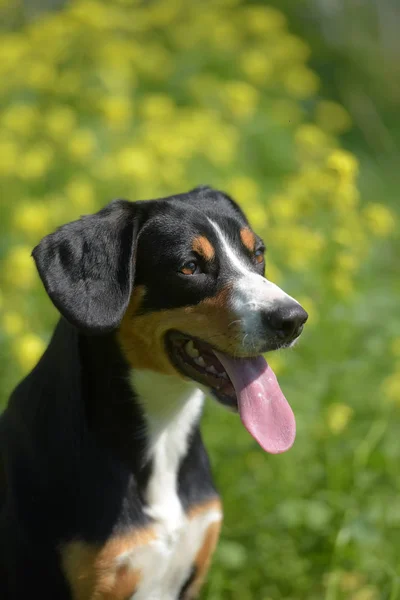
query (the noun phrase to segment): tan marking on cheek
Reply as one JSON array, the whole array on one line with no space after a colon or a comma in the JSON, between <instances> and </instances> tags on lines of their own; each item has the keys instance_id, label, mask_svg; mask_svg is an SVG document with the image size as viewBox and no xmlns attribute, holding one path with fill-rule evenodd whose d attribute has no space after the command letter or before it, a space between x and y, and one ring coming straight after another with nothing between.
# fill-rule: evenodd
<instances>
[{"instance_id":1,"label":"tan marking on cheek","mask_svg":"<svg viewBox=\"0 0 400 600\"><path fill-rule=\"evenodd\" d=\"M256 240L254 234L248 227L241 229L240 234L241 240L243 244L250 252L254 252L255 248L255 244Z\"/></svg>"},{"instance_id":2,"label":"tan marking on cheek","mask_svg":"<svg viewBox=\"0 0 400 600\"><path fill-rule=\"evenodd\" d=\"M209 240L204 236L199 236L194 239L192 246L193 251L196 252L206 260L210 261L214 258L215 254L215 250Z\"/></svg>"},{"instance_id":3,"label":"tan marking on cheek","mask_svg":"<svg viewBox=\"0 0 400 600\"><path fill-rule=\"evenodd\" d=\"M118 332L117 337L123 353L131 366L137 369L149 369L157 372L181 376L171 364L165 348L164 338L167 331L174 329L215 345L221 350L230 353L237 353L240 349L241 338L240 325L229 304L231 290L229 286L222 289L214 298L208 298L196 305L168 310L164 310L142 315L135 315L136 301L133 295Z\"/></svg>"},{"instance_id":4,"label":"tan marking on cheek","mask_svg":"<svg viewBox=\"0 0 400 600\"><path fill-rule=\"evenodd\" d=\"M63 570L71 588L73 600L126 600L134 594L141 580L141 572L137 569L130 569L128 565L118 564L118 558L121 554L132 551L136 548L147 544L155 538L155 533L151 530L134 531L129 535L112 538L102 546L76 541L67 544L61 549L61 553Z\"/></svg>"},{"instance_id":5,"label":"tan marking on cheek","mask_svg":"<svg viewBox=\"0 0 400 600\"><path fill-rule=\"evenodd\" d=\"M132 317L139 309L143 301L144 297L146 293L146 289L144 285L142 285L134 288L133 292L130 299L129 306L129 312Z\"/></svg>"}]
</instances>

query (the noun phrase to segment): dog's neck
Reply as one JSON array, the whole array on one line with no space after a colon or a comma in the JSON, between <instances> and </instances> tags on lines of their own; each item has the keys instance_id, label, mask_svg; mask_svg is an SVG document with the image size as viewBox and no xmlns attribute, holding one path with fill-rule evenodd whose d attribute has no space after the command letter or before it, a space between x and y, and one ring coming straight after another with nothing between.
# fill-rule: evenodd
<instances>
[{"instance_id":1,"label":"dog's neck","mask_svg":"<svg viewBox=\"0 0 400 600\"><path fill-rule=\"evenodd\" d=\"M152 518L162 523L167 519L172 528L178 523L183 511L215 495L208 458L203 445L198 424L201 412L202 394L178 379L177 383L151 372L132 371L122 357L113 335L89 336L80 333L62 318L56 328L49 345L38 365L16 389L6 412L11 437L28 463L38 460L46 471L46 477L29 479L24 482L26 510L28 514L31 497L40 498L48 514L49 523L60 537L67 538L82 530L94 539L105 537L120 523L128 523L133 515L136 523L146 526ZM38 447L38 455L32 456L20 433L21 429L28 431L31 442ZM75 502L78 489L81 502L76 503L76 509L61 525L58 511L68 514L67 507ZM25 471L20 469L15 474L14 485L22 485ZM44 534L31 530L35 536Z\"/></svg>"},{"instance_id":2,"label":"dog's neck","mask_svg":"<svg viewBox=\"0 0 400 600\"><path fill-rule=\"evenodd\" d=\"M168 523L169 529L182 520L183 508L179 496L179 476L181 466L190 449L192 437L196 430L201 416L204 394L192 383L176 377L147 370L130 369L120 354L116 340L111 336L104 340L97 338L81 339L81 353L83 361L90 357L90 364L85 363L84 372L88 371L84 393L88 406L88 425L103 445L111 448L134 472L139 483L148 516L158 522Z\"/></svg>"},{"instance_id":3,"label":"dog's neck","mask_svg":"<svg viewBox=\"0 0 400 600\"><path fill-rule=\"evenodd\" d=\"M180 465L188 450L192 433L199 421L203 404L204 394L191 383L172 376L155 373L151 371L132 371L130 377L131 385L143 409L147 431L147 459L152 465L151 473L144 493L149 515L157 521L174 521L179 522L182 512L182 507L177 495L178 489L178 477Z\"/></svg>"},{"instance_id":4,"label":"dog's neck","mask_svg":"<svg viewBox=\"0 0 400 600\"><path fill-rule=\"evenodd\" d=\"M84 364L82 385L84 398L87 405L87 418L89 427L99 438L104 445L116 450L122 459L129 462L135 473L146 471L150 464L151 473L159 472L158 481L166 483L165 478L175 476L180 464L188 449L192 433L198 424L200 418L204 395L193 383L179 378L150 371L132 369L126 362L122 355L114 336L110 334L106 336L96 337L80 336L80 353ZM149 494L158 493L150 487Z\"/></svg>"}]
</instances>

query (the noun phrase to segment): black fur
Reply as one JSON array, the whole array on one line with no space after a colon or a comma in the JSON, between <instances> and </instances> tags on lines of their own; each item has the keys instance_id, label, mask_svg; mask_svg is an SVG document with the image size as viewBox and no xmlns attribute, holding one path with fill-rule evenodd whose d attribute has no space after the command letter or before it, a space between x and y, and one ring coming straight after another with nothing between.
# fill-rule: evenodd
<instances>
[{"instance_id":1,"label":"black fur","mask_svg":"<svg viewBox=\"0 0 400 600\"><path fill-rule=\"evenodd\" d=\"M216 236L206 217L222 220L226 230L234 237L247 222L242 212L227 195L203 186L189 193L153 201L131 203L124 200L115 201L99 212L64 226L44 239L33 251L33 257L48 294L62 315L47 349L36 367L16 388L0 421L0 599L21 600L36 593L42 599L72 600L61 570L58 549L63 542L76 538L101 543L117 532L147 524L142 492L153 466L145 459L146 425L139 402L128 383L129 368L118 346L115 333L127 306L133 285L145 284L147 292L143 311L151 311L192 304L214 294L228 275L216 260L197 278L184 278L179 271L180 264L192 256L190 241L194 235L206 234L212 241ZM189 449L180 466L178 491L184 509L216 495L198 424L192 433Z\"/></svg>"},{"instance_id":2,"label":"black fur","mask_svg":"<svg viewBox=\"0 0 400 600\"><path fill-rule=\"evenodd\" d=\"M79 220L63 226L54 233L47 236L33 251L33 256L46 290L55 305L66 318L80 329L93 333L103 333L114 329L119 323L127 306L132 288L134 273L134 262L133 257L138 228L138 221L135 217L136 207L124 200L116 200L96 214L83 217Z\"/></svg>"}]
</instances>

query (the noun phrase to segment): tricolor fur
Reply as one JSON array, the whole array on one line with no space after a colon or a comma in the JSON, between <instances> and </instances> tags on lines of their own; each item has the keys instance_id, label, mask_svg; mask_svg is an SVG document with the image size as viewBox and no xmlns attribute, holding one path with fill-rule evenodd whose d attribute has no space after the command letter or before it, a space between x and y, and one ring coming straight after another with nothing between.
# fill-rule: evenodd
<instances>
[{"instance_id":1,"label":"tricolor fur","mask_svg":"<svg viewBox=\"0 0 400 600\"><path fill-rule=\"evenodd\" d=\"M233 410L237 410L237 400L230 380L212 350L234 357L249 357L294 343L307 316L297 302L264 277L264 243L252 230L243 212L228 195L204 186L190 192L163 199L140 202L114 201L101 211L64 226L42 240L32 253L46 291L62 315L49 345L37 366L16 388L0 421L0 597L9 600L36 597L63 600L187 600L197 597L218 538L223 513L198 428L206 391Z\"/></svg>"}]
</instances>

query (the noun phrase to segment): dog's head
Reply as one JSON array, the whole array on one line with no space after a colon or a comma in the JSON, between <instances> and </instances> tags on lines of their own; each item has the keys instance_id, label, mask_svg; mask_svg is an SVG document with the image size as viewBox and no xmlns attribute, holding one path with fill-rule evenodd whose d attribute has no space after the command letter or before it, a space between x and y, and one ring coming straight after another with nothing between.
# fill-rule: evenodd
<instances>
[{"instance_id":1,"label":"dog's head","mask_svg":"<svg viewBox=\"0 0 400 600\"><path fill-rule=\"evenodd\" d=\"M308 315L299 303L265 278L264 243L252 230L244 214L235 202L225 194L207 187L200 187L190 192L162 199L133 203L123 200L114 201L97 213L68 224L43 239L33 252L38 270L50 297L63 316L75 326L91 335L114 331L126 359L134 369L146 369L192 380L211 391L220 402L239 411L246 427L265 449L276 453L290 446L294 438L294 420L273 373L260 354L294 344L301 332Z\"/></svg>"}]
</instances>

